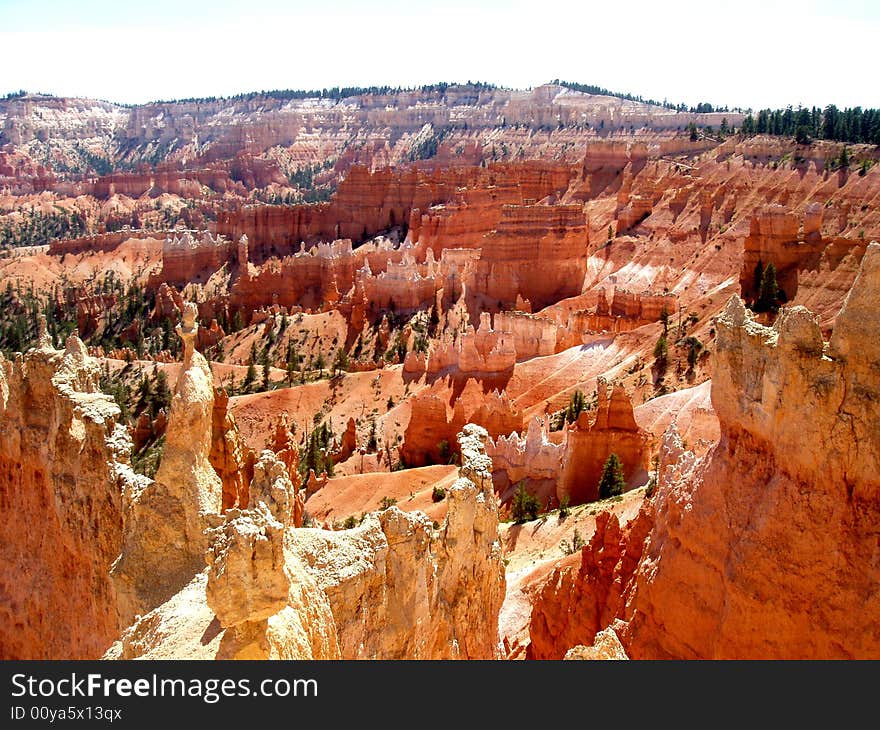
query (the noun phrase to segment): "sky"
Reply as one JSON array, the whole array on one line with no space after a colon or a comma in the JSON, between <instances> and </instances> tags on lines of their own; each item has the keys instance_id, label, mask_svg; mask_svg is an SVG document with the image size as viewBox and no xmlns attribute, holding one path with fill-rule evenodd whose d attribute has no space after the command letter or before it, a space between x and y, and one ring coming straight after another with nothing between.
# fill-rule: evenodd
<instances>
[{"instance_id":1,"label":"sky","mask_svg":"<svg viewBox=\"0 0 880 730\"><path fill-rule=\"evenodd\" d=\"M412 86L441 81L484 81L522 90L559 78L687 105L703 102L745 108L824 105L880 107L875 41L880 35L880 3L875 0L714 0L578 0L451 0L442 4L413 0L319 0L307 3L296 0L148 0L144 4L117 0L0 0L0 95L19 89L136 104L159 99L228 95L250 91L375 85Z\"/></svg>"}]
</instances>

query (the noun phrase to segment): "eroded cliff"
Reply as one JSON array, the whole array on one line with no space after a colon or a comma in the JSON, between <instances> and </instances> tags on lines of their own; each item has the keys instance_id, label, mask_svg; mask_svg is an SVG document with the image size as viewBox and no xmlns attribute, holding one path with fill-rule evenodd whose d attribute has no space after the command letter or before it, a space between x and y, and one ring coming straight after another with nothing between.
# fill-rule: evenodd
<instances>
[{"instance_id":1,"label":"eroded cliff","mask_svg":"<svg viewBox=\"0 0 880 730\"><path fill-rule=\"evenodd\" d=\"M828 342L824 342L817 318L801 306L783 309L772 328L758 324L739 298L733 297L717 321L718 341L711 400L721 423L721 441L704 458L695 458L672 430L665 435L657 491L625 533L610 521L583 551L579 568L559 571L546 585L532 618L532 656L560 658L573 643L590 644L595 633L612 621L629 656L636 658L874 658L880 655L880 642L873 621L880 570L876 549L880 520L877 508L878 420L876 371L878 360L875 311L880 290L880 245L870 244ZM587 617L563 626L562 615Z\"/></svg>"}]
</instances>

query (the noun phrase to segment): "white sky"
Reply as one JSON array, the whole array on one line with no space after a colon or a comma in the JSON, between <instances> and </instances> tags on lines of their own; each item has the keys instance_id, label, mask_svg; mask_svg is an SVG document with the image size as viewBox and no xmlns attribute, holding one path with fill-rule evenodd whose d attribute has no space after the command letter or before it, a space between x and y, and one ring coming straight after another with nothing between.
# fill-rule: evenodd
<instances>
[{"instance_id":1,"label":"white sky","mask_svg":"<svg viewBox=\"0 0 880 730\"><path fill-rule=\"evenodd\" d=\"M800 1L784 0L621 0L596 3L589 0L452 0L441 5L415 0L284 2L280 0L153 0L139 5L121 0L0 0L0 94L20 89L135 103L158 99L231 94L265 89L368 85L410 86L441 81L479 80L525 89L558 77L668 101L750 107L816 105L880 107L876 42L880 34L879 0Z\"/></svg>"}]
</instances>

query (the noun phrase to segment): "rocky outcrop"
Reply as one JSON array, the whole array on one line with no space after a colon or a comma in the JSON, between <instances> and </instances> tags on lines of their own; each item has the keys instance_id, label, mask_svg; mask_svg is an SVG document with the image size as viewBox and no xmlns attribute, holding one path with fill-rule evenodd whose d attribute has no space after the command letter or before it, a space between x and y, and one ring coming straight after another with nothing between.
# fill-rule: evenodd
<instances>
[{"instance_id":1,"label":"rocky outcrop","mask_svg":"<svg viewBox=\"0 0 880 730\"><path fill-rule=\"evenodd\" d=\"M564 660L628 660L626 653L614 629L609 627L597 633L592 646L588 647L581 645L571 648L564 656Z\"/></svg>"},{"instance_id":2,"label":"rocky outcrop","mask_svg":"<svg viewBox=\"0 0 880 730\"><path fill-rule=\"evenodd\" d=\"M284 465L287 476L294 490L295 494L292 504L291 525L295 527L302 527L305 510L304 506L306 494L306 489L299 471L300 458L298 449L293 439L286 413L281 413L276 422L272 445L275 460L279 461ZM312 471L310 476L315 477Z\"/></svg>"},{"instance_id":3,"label":"rocky outcrop","mask_svg":"<svg viewBox=\"0 0 880 730\"><path fill-rule=\"evenodd\" d=\"M249 502L249 486L254 474L255 454L245 444L232 415L228 408L229 396L223 388L214 388L214 398L212 411L211 446L208 459L222 481L222 500L221 507L224 512L233 507L246 507Z\"/></svg>"},{"instance_id":4,"label":"rocky outcrop","mask_svg":"<svg viewBox=\"0 0 880 730\"><path fill-rule=\"evenodd\" d=\"M523 205L519 206L503 206L498 227L480 239L481 256L476 264L473 279L468 288L470 296L482 295L499 308L512 308L519 297L529 300L535 310L570 296L580 294L586 272L586 257L589 245L589 228L583 208L579 205Z\"/></svg>"},{"instance_id":5,"label":"rocky outcrop","mask_svg":"<svg viewBox=\"0 0 880 730\"><path fill-rule=\"evenodd\" d=\"M400 511L396 506L367 516L359 527L346 531L298 530L291 533L292 550L299 555L330 600L343 658L412 659L491 659L499 656L498 615L504 594L504 569L497 531L498 521L497 501L492 488L491 463L485 452L486 430L467 424L459 437L462 460L459 477L446 494L449 501L446 521L437 534L423 513Z\"/></svg>"},{"instance_id":6,"label":"rocky outcrop","mask_svg":"<svg viewBox=\"0 0 880 730\"><path fill-rule=\"evenodd\" d=\"M179 286L192 282L204 283L212 273L221 268L233 255L237 250L236 244L220 235L215 237L205 231L198 239L187 230L180 234L166 237L163 244L162 259L162 269L159 275L159 280L164 283Z\"/></svg>"},{"instance_id":7,"label":"rocky outcrop","mask_svg":"<svg viewBox=\"0 0 880 730\"><path fill-rule=\"evenodd\" d=\"M449 408L445 397L429 390L414 396L411 402L411 414L400 450L401 459L409 466L423 466L427 464L445 462L455 449L456 435L467 423L474 423L484 427L495 439L500 435L522 430L522 414L505 392L492 391L484 394L480 387L465 387L453 408Z\"/></svg>"},{"instance_id":8,"label":"rocky outcrop","mask_svg":"<svg viewBox=\"0 0 880 730\"><path fill-rule=\"evenodd\" d=\"M880 572L874 553L880 522L877 506L879 449L875 434L880 417L875 372L878 361L875 309L880 291L880 245L871 244L827 344L813 314L799 306L783 309L772 329L758 324L736 296L717 320L718 342L711 398L721 424L721 442L703 458L695 459L671 430L664 439L658 489L626 534L596 537L583 552L580 572L557 577L538 601L531 628L535 656L557 656L576 643L590 643L596 632L618 617L624 621L614 626L631 658L877 658L880 646L872 624ZM579 615L580 630L559 628L562 615Z\"/></svg>"},{"instance_id":9,"label":"rocky outcrop","mask_svg":"<svg viewBox=\"0 0 880 730\"><path fill-rule=\"evenodd\" d=\"M341 531L284 527L286 506L277 489L286 478L271 470L277 479L269 491L251 485L252 504L247 510L233 509L211 518L206 554L207 570L197 572L179 592L135 621L107 653L105 658L456 659L490 659L499 657L498 616L506 585L498 530L498 511L491 481L491 462L485 454L486 431L469 424L459 438L464 461L457 480L448 491L449 506L445 523L437 531L422 512L405 513L395 507L367 515L358 527ZM271 454L264 454L257 467L271 461Z\"/></svg>"},{"instance_id":10,"label":"rocky outcrop","mask_svg":"<svg viewBox=\"0 0 880 730\"><path fill-rule=\"evenodd\" d=\"M816 268L825 245L821 232L823 209L817 202L808 207L803 216L798 216L781 205L767 206L752 217L749 233L744 242L743 265L740 280L740 285L743 297L752 300L758 295L755 285L755 268L760 263L764 268L773 262L777 272L777 281L789 301L796 296L798 285L798 270L803 269L810 270Z\"/></svg>"},{"instance_id":11,"label":"rocky outcrop","mask_svg":"<svg viewBox=\"0 0 880 730\"><path fill-rule=\"evenodd\" d=\"M289 553L284 554L283 571L279 574L274 541L270 547L261 517L254 518L254 513L234 511L230 516L234 522L217 528L222 535L211 555L212 565L194 576L186 586L167 601L138 619L105 654L104 659L340 659L333 618L327 598L301 564ZM209 575L215 570L211 604L227 622L239 621L225 629L207 600ZM282 600L277 592L286 580L289 584L287 596ZM255 618L267 612L267 606L279 609L266 619ZM278 532L272 532L276 541Z\"/></svg>"},{"instance_id":12,"label":"rocky outcrop","mask_svg":"<svg viewBox=\"0 0 880 730\"><path fill-rule=\"evenodd\" d=\"M208 442L196 427L211 435L212 393L203 358L193 350L196 326L194 304L184 305L184 324L177 329L184 342L184 367L172 402L166 449L155 481L137 494L126 512L124 549L113 571L124 600L119 614L135 619L106 654L106 658L334 659L339 657L335 629L327 598L288 549L289 527L301 523L303 495L289 473L296 461L266 450L251 467L252 476L235 496L240 507L229 507L221 517L220 480L208 464ZM173 559L168 554L169 543L178 549ZM189 450L183 448L183 436L190 435ZM171 467L177 468L176 478L170 479Z\"/></svg>"},{"instance_id":13,"label":"rocky outcrop","mask_svg":"<svg viewBox=\"0 0 880 730\"><path fill-rule=\"evenodd\" d=\"M562 457L563 466L557 490L557 499L569 498L571 504L580 504L598 499L598 486L604 465L611 453L617 454L622 464L625 478L630 488L645 483L648 478L649 454L648 437L638 426L634 418L632 404L624 389L618 384L611 384L599 377L597 384L597 407L594 418L589 411L583 411L575 422L566 426L564 453Z\"/></svg>"},{"instance_id":14,"label":"rocky outcrop","mask_svg":"<svg viewBox=\"0 0 880 730\"><path fill-rule=\"evenodd\" d=\"M524 480L528 483L539 483L546 482L552 485L552 492L555 496L557 485L563 469L563 458L566 448L564 441L557 443L551 440L549 427L550 423L549 418L534 417L529 422L528 429L522 438L515 432L507 436L499 436L496 441L487 441L487 453L492 460L496 484L501 491L512 485Z\"/></svg>"},{"instance_id":15,"label":"rocky outcrop","mask_svg":"<svg viewBox=\"0 0 880 730\"><path fill-rule=\"evenodd\" d=\"M285 570L284 543L284 526L265 502L259 502L255 507L244 512L232 509L226 513L225 523L213 531L211 544L205 555L209 567L206 589L207 603L225 629L246 623L264 621L286 607L290 588L290 580Z\"/></svg>"},{"instance_id":16,"label":"rocky outcrop","mask_svg":"<svg viewBox=\"0 0 880 730\"><path fill-rule=\"evenodd\" d=\"M287 465L271 450L264 450L253 467L253 477L249 487L248 508L254 510L261 504L265 504L278 522L284 527L296 525L296 518L303 512L303 496L299 488L299 478L294 483Z\"/></svg>"},{"instance_id":17,"label":"rocky outcrop","mask_svg":"<svg viewBox=\"0 0 880 730\"><path fill-rule=\"evenodd\" d=\"M93 659L99 657L117 634L116 592L108 573L122 542L122 494L138 482L128 463L131 446L113 399L98 392L100 369L77 337L68 338L64 352L52 349L43 320L40 346L10 361L0 359L0 528L4 537L0 546L0 656L4 659Z\"/></svg>"},{"instance_id":18,"label":"rocky outcrop","mask_svg":"<svg viewBox=\"0 0 880 730\"><path fill-rule=\"evenodd\" d=\"M197 329L195 304L184 305L183 321L176 329L184 344L184 358L181 373L173 393L166 431L164 452L154 481L125 495L123 547L112 572L119 597L120 625L128 625L135 614L141 614L161 604L188 583L204 567L204 556L208 543L204 530L210 526L211 515L218 515L222 507L222 481L210 463L214 400L213 381L208 363L193 347Z\"/></svg>"},{"instance_id":19,"label":"rocky outcrop","mask_svg":"<svg viewBox=\"0 0 880 730\"><path fill-rule=\"evenodd\" d=\"M127 229L83 237L58 239L50 241L48 253L54 256L64 256L65 254L78 255L85 253L104 252L114 251L124 242L132 240L143 240L145 246L157 245L165 236L164 232L125 228Z\"/></svg>"},{"instance_id":20,"label":"rocky outcrop","mask_svg":"<svg viewBox=\"0 0 880 730\"><path fill-rule=\"evenodd\" d=\"M426 357L414 351L410 352L404 362L404 373L426 373L433 376L449 369L454 369L463 374L478 375L499 375L511 371L517 359L517 354L512 336L492 328L492 315L485 311L480 317L479 326L476 330L470 325L454 340L448 336L440 339L430 347Z\"/></svg>"},{"instance_id":21,"label":"rocky outcrop","mask_svg":"<svg viewBox=\"0 0 880 730\"><path fill-rule=\"evenodd\" d=\"M345 430L341 436L338 447L332 456L334 461L338 463L350 457L357 447L356 426L355 419L350 416Z\"/></svg>"},{"instance_id":22,"label":"rocky outcrop","mask_svg":"<svg viewBox=\"0 0 880 730\"><path fill-rule=\"evenodd\" d=\"M641 509L636 518L622 528L616 514L604 511L597 514L595 532L587 545L582 548L579 563L556 567L534 597L529 629L530 642L527 648L527 659L562 659L571 646L593 644L596 636L620 615L625 613L623 592L633 578L633 574L640 561L646 536L654 525L650 505Z\"/></svg>"}]
</instances>

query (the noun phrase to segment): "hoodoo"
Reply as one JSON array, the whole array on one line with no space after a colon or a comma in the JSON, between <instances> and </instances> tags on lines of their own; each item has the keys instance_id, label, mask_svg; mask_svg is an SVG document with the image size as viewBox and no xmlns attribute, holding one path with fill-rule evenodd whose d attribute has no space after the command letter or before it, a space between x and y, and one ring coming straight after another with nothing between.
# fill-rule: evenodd
<instances>
[{"instance_id":1,"label":"hoodoo","mask_svg":"<svg viewBox=\"0 0 880 730\"><path fill-rule=\"evenodd\" d=\"M880 111L862 107L740 111L654 102L578 83L556 81L521 91L481 83L288 91L132 105L20 92L0 103L0 659L554 659L879 658L877 633L880 356L880 212Z\"/></svg>"}]
</instances>

